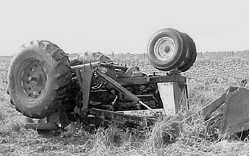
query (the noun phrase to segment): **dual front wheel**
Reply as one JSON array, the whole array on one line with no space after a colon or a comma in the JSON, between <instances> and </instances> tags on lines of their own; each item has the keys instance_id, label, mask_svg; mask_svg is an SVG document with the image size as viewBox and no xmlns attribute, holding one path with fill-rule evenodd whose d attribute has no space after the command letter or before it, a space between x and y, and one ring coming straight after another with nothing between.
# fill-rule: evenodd
<instances>
[{"instance_id":1,"label":"dual front wheel","mask_svg":"<svg viewBox=\"0 0 249 156\"><path fill-rule=\"evenodd\" d=\"M176 69L182 72L184 72L188 70L193 64L195 62L197 53L196 54L196 49L194 41L192 40L190 36L186 34L170 28L166 28L168 29L163 29L155 33L151 40L150 41L148 47L148 56L151 63L154 67L160 70L166 71L170 71Z\"/></svg>"}]
</instances>

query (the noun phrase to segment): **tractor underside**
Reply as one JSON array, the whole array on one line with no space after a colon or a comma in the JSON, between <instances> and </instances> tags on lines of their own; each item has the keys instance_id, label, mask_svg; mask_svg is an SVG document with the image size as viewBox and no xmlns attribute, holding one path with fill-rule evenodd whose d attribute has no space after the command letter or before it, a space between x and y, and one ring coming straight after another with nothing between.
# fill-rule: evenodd
<instances>
[{"instance_id":1,"label":"tractor underside","mask_svg":"<svg viewBox=\"0 0 249 156\"><path fill-rule=\"evenodd\" d=\"M170 28L171 29L163 29L154 34L148 45L148 58L152 66L157 69L166 72L163 74L154 73L148 74L141 72L137 66L129 67L120 65L115 63L106 56L102 55L96 60L78 58L74 59L69 59L69 55L56 45L48 41L33 41L28 44L23 46L20 52L13 58L8 75L8 87L7 92L10 97L10 103L14 105L17 111L30 118L40 119L37 123L27 124L26 127L30 127L39 130L54 130L63 129L72 122L77 121L84 123L89 127L96 127L103 125L114 123L126 127L141 127L146 128L155 123L159 119L169 116L175 116L178 112L183 112L189 109L188 101L187 78L181 75L181 72L185 72L194 64L197 55L194 41L186 34ZM230 87L225 94L210 104L201 109L197 114L201 113L203 117L207 122L216 120L214 118L221 118L221 133L226 134L237 133L248 129L249 117L249 90L242 86L240 87ZM218 115L213 115L216 110L221 107L222 108ZM189 116L181 122L189 121L193 116Z\"/></svg>"},{"instance_id":2,"label":"tractor underside","mask_svg":"<svg viewBox=\"0 0 249 156\"><path fill-rule=\"evenodd\" d=\"M154 73L151 75L147 75L139 71L138 67L133 67L129 68L111 63L103 63L98 62L94 63L90 63L72 67L74 70L76 77L80 83L81 95L78 95L82 98L75 108L85 120L89 115L92 118L99 118L104 121L120 123L124 125L129 125L133 124L136 126L147 124L152 124L161 113L172 115L183 109L188 109L187 100L187 91L186 78L177 73L168 74L164 76ZM145 123L147 119L148 123Z\"/></svg>"}]
</instances>

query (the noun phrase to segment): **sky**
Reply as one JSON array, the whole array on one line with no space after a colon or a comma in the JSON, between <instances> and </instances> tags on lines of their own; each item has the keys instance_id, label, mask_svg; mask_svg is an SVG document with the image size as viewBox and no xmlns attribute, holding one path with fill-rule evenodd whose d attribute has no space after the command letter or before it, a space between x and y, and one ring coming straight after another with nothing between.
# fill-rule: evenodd
<instances>
[{"instance_id":1,"label":"sky","mask_svg":"<svg viewBox=\"0 0 249 156\"><path fill-rule=\"evenodd\" d=\"M0 55L12 55L16 53L21 45L32 40L48 40L57 44L68 53L75 53L89 51L100 51L105 53L109 53L113 52L118 53L146 53L148 42L153 33L162 28L170 27L189 34L194 39L198 51L202 52L209 51L233 51L249 49L249 0L236 0L232 1L226 0L147 0L50 0L0 0Z\"/></svg>"}]
</instances>

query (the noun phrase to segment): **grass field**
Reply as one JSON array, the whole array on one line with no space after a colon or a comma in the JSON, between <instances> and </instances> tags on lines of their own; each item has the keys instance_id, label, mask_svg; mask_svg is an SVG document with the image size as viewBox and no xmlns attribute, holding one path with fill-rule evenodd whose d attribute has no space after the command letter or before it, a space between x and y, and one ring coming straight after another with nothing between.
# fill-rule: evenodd
<instances>
[{"instance_id":1,"label":"grass field","mask_svg":"<svg viewBox=\"0 0 249 156\"><path fill-rule=\"evenodd\" d=\"M191 125L187 124L181 125L181 132L176 130L170 133L175 127L166 120L156 124L153 130L143 132L135 130L131 131L119 129L115 125L111 126L107 129L99 129L93 134L86 131L79 124L74 123L67 127L67 131L58 136L44 136L38 135L36 131L23 128L26 121L24 116L17 112L10 103L6 92L7 80L6 82L7 71L10 61L10 57L1 57L0 60L0 148L0 155L49 155L53 156L60 155L141 155L249 155L249 144L247 141L227 140L222 140L208 139L204 133L205 129L202 119L197 117ZM191 105L191 109L190 113L195 111L202 106L210 102L218 97L230 86L237 86L242 79L249 79L249 54L246 52L232 53L234 52L222 52L220 53L199 53L197 60L192 68L183 74L188 78L189 96L189 102ZM121 57L118 55L113 57L120 63L129 65L134 64L140 66L143 71L148 72L157 71L148 64L147 59L141 55L125 55ZM170 134L180 136L175 140L164 142L161 131L163 130ZM117 59L122 57L122 61Z\"/></svg>"}]
</instances>

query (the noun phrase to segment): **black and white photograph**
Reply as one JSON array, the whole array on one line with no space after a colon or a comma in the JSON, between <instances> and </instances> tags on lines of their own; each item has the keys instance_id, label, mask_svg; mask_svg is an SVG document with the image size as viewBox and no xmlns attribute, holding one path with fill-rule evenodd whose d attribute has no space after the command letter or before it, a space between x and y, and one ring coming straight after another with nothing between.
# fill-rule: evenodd
<instances>
[{"instance_id":1,"label":"black and white photograph","mask_svg":"<svg viewBox=\"0 0 249 156\"><path fill-rule=\"evenodd\" d=\"M195 0L182 1L178 0L62 0L0 0L0 156L186 156L238 156L249 155L249 84L249 14L249 1L243 0L211 0L207 1Z\"/></svg>"}]
</instances>

